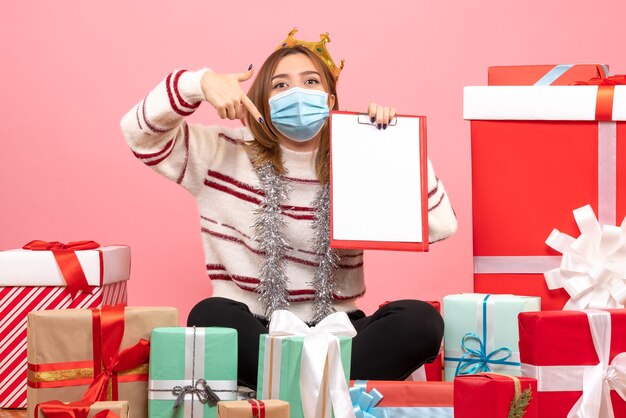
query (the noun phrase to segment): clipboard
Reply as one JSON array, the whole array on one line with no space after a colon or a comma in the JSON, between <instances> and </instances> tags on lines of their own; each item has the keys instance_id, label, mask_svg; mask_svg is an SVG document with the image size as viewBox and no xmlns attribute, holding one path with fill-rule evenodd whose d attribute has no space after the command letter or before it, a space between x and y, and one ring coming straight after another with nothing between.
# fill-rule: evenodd
<instances>
[{"instance_id":1,"label":"clipboard","mask_svg":"<svg viewBox=\"0 0 626 418\"><path fill-rule=\"evenodd\" d=\"M330 111L330 244L331 248L415 251L428 251L428 225L426 135L426 117L399 114L385 130L380 130L371 122L367 114L345 111Z\"/></svg>"}]
</instances>

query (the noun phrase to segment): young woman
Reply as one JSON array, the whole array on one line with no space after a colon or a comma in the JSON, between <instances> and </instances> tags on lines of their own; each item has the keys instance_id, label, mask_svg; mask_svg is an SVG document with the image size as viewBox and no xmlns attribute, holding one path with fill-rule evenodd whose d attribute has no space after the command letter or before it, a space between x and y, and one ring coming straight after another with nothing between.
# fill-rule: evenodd
<instances>
[{"instance_id":1,"label":"young woman","mask_svg":"<svg viewBox=\"0 0 626 418\"><path fill-rule=\"evenodd\" d=\"M252 65L247 72L236 74L218 74L206 69L194 72L181 70L171 74L122 118L122 130L135 156L152 169L189 190L198 203L207 272L212 282L213 296L198 303L189 314L188 325L233 327L238 330L239 379L241 384L256 388L259 335L267 332L269 314L276 309L289 309L311 325L333 311L346 311L358 333L353 342L351 373L353 379L399 380L407 377L422 364L437 355L443 334L443 319L429 304L411 299L388 303L368 318L354 303L364 292L362 250L333 250L328 247L329 130L327 121L329 109L338 109L336 86L338 70L332 62L305 46L283 44L263 64L247 95L241 90L240 83L253 77ZM437 179L429 161L428 170L430 242L446 238L456 230L456 219L441 182ZM213 106L222 119L241 119L244 126L235 129L218 126L190 125L185 120L204 100ZM386 129L396 110L371 103L367 109L372 122L379 129ZM393 277L371 278L388 281Z\"/></svg>"}]
</instances>

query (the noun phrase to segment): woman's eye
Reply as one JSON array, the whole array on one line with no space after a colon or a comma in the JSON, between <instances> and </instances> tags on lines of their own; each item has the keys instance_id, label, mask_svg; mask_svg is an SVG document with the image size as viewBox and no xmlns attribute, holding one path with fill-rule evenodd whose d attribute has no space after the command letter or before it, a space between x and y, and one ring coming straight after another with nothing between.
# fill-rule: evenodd
<instances>
[{"instance_id":1,"label":"woman's eye","mask_svg":"<svg viewBox=\"0 0 626 418\"><path fill-rule=\"evenodd\" d=\"M305 82L305 84L319 84L319 80L318 80L314 78L310 78L312 79L307 79Z\"/></svg>"},{"instance_id":2,"label":"woman's eye","mask_svg":"<svg viewBox=\"0 0 626 418\"><path fill-rule=\"evenodd\" d=\"M275 85L274 85L273 89L281 88L287 85L287 84L283 82L280 82Z\"/></svg>"}]
</instances>

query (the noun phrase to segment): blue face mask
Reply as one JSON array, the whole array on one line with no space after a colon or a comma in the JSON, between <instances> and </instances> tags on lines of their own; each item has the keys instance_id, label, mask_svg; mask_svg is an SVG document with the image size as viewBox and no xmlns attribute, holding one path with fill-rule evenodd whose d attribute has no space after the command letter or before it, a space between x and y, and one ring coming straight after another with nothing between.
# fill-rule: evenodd
<instances>
[{"instance_id":1,"label":"blue face mask","mask_svg":"<svg viewBox=\"0 0 626 418\"><path fill-rule=\"evenodd\" d=\"M271 121L278 131L287 137L295 141L302 142L308 141L317 135L323 126L329 114L328 102L328 94L322 91L306 89L298 87L294 87L284 92L277 94L269 99Z\"/></svg>"}]
</instances>

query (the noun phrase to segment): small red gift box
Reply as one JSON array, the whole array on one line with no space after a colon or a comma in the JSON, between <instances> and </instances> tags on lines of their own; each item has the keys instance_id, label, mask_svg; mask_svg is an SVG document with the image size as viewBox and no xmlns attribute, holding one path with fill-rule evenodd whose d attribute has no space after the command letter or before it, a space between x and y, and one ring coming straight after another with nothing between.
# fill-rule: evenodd
<instances>
[{"instance_id":1,"label":"small red gift box","mask_svg":"<svg viewBox=\"0 0 626 418\"><path fill-rule=\"evenodd\" d=\"M606 416L596 409L580 411L579 406L583 408L596 406L605 410L613 408L615 417L626 417L626 400L620 398L618 391L626 394L626 326L626 310L590 310L586 311L564 311L524 312L519 315L520 351L523 375L537 379L537 398L540 417L566 417L570 411L577 410L580 416L598 417Z\"/></svg>"},{"instance_id":2,"label":"small red gift box","mask_svg":"<svg viewBox=\"0 0 626 418\"><path fill-rule=\"evenodd\" d=\"M369 392L373 389L377 390L382 394L382 398L376 406L381 408L388 407L452 407L454 402L453 393L453 382L417 382L395 381L371 381L351 381L351 386L365 385L365 391Z\"/></svg>"},{"instance_id":3,"label":"small red gift box","mask_svg":"<svg viewBox=\"0 0 626 418\"><path fill-rule=\"evenodd\" d=\"M570 85L581 80L586 80L597 77L604 78L608 76L608 66L597 64L582 64L572 65L563 64L559 65L533 65L511 66L494 66L488 68L488 85L492 86L501 85Z\"/></svg>"},{"instance_id":4,"label":"small red gift box","mask_svg":"<svg viewBox=\"0 0 626 418\"><path fill-rule=\"evenodd\" d=\"M537 382L534 378L506 376L498 374L485 373L474 375L457 376L454 381L454 398L455 418L500 418L509 416L512 401L516 396L519 400L525 390L530 390L530 401L525 410L524 418L534 418L538 416L536 396L537 390Z\"/></svg>"},{"instance_id":5,"label":"small red gift box","mask_svg":"<svg viewBox=\"0 0 626 418\"><path fill-rule=\"evenodd\" d=\"M607 85L549 86L506 86L466 87L464 94L464 117L471 121L472 153L474 274L474 291L481 293L521 294L541 297L543 310L562 309L569 297L564 289L548 290L543 273L559 266L561 256L544 243L554 228L573 236L578 236L578 229L571 214L574 209L590 204L603 224L618 224L626 214L626 85L615 85L626 81L622 78L607 78Z\"/></svg>"}]
</instances>

